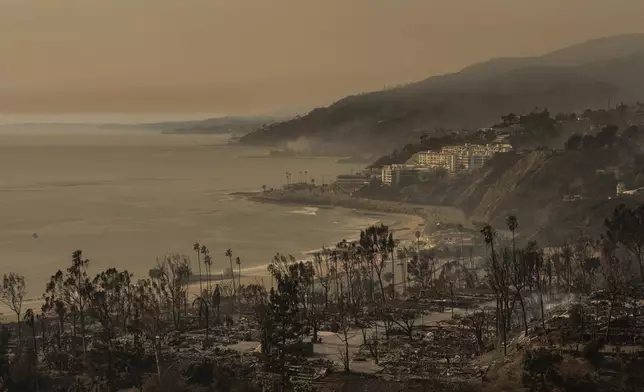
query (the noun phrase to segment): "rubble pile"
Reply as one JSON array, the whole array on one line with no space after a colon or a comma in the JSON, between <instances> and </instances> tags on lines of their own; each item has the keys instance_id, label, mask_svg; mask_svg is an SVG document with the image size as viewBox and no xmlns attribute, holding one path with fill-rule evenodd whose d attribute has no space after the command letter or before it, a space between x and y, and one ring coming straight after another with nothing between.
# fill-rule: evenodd
<instances>
[{"instance_id":1,"label":"rubble pile","mask_svg":"<svg viewBox=\"0 0 644 392\"><path fill-rule=\"evenodd\" d=\"M291 380L301 381L316 382L321 380L327 376L327 374L336 369L336 365L331 361L319 359L317 360L308 361L304 364L296 364L288 366Z\"/></svg>"},{"instance_id":2,"label":"rubble pile","mask_svg":"<svg viewBox=\"0 0 644 392\"><path fill-rule=\"evenodd\" d=\"M380 365L384 367L382 374L398 379L433 379L437 378L459 380L477 379L477 370L472 363L477 351L477 341L472 333L458 326L446 325L423 327L424 337L420 340L411 341L402 337L392 337L393 341L391 345L393 349L382 357Z\"/></svg>"},{"instance_id":3,"label":"rubble pile","mask_svg":"<svg viewBox=\"0 0 644 392\"><path fill-rule=\"evenodd\" d=\"M602 341L602 352L606 354L614 352L638 354L644 351L644 304L639 301L632 303L621 301L614 301L611 307L611 301L606 297L605 293L600 291L575 303L554 307L547 312L544 329L540 322L535 324L534 333L527 339L530 345L565 352L579 353L583 351L584 346L592 342Z\"/></svg>"},{"instance_id":4,"label":"rubble pile","mask_svg":"<svg viewBox=\"0 0 644 392\"><path fill-rule=\"evenodd\" d=\"M407 301L421 305L429 311L437 312L441 312L445 310L445 308L452 308L470 309L475 308L480 305L494 300L494 296L487 294L455 294L453 297L448 295L443 294L441 295L437 295L430 298L410 296Z\"/></svg>"}]
</instances>

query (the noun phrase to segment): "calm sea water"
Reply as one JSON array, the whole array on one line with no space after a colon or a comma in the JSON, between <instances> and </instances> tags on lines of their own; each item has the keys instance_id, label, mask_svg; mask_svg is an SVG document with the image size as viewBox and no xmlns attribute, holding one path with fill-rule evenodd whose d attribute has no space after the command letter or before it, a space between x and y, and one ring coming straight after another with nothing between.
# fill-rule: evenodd
<instances>
[{"instance_id":1,"label":"calm sea water","mask_svg":"<svg viewBox=\"0 0 644 392\"><path fill-rule=\"evenodd\" d=\"M292 173L294 181L304 170L319 183L332 180L337 174L357 169L355 165L337 164L334 158L269 158L265 149L223 145L222 137L190 135L165 135L149 132L113 132L94 130L49 132L39 127L39 131L0 132L0 272L18 272L27 277L30 295L40 295L51 274L69 264L73 249L82 249L91 262L91 273L111 266L126 269L139 276L146 275L157 259L169 253L192 254L192 244L197 240L210 248L213 258L213 272L219 272L229 263L223 252L229 247L242 259L243 267L266 265L276 252L300 254L357 234L360 229L374 220L344 209L321 209L252 203L229 194L233 192L260 190L260 186L276 187L283 184L286 170Z\"/></svg>"}]
</instances>

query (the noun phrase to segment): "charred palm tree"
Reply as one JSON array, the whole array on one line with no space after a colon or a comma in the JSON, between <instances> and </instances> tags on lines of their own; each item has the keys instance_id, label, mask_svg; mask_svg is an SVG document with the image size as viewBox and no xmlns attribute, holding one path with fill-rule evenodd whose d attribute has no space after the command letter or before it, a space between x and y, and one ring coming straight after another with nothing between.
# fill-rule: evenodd
<instances>
[{"instance_id":1,"label":"charred palm tree","mask_svg":"<svg viewBox=\"0 0 644 392\"><path fill-rule=\"evenodd\" d=\"M200 295L203 291L202 282L201 259L201 246L199 242L196 242L193 246L193 250L196 252L198 260L199 281L199 288Z\"/></svg>"},{"instance_id":2,"label":"charred palm tree","mask_svg":"<svg viewBox=\"0 0 644 392\"><path fill-rule=\"evenodd\" d=\"M516 262L516 251L515 234L516 230L518 227L518 220L516 216L514 215L509 215L506 219L506 225L507 223L508 230L510 230L512 234L512 243L513 257L513 261Z\"/></svg>"},{"instance_id":3,"label":"charred palm tree","mask_svg":"<svg viewBox=\"0 0 644 392\"><path fill-rule=\"evenodd\" d=\"M518 218L514 215L509 215L506 219L507 228L512 232L512 252L513 258L512 258L514 273L514 279L516 291L516 295L521 307L525 334L528 334L527 316L524 302L521 290L526 279L527 272L523 260L519 261L517 259L515 236L516 231L518 227Z\"/></svg>"},{"instance_id":4,"label":"charred palm tree","mask_svg":"<svg viewBox=\"0 0 644 392\"><path fill-rule=\"evenodd\" d=\"M238 267L238 286L241 291L241 260L239 256L237 256L235 260L236 263Z\"/></svg>"},{"instance_id":5,"label":"charred palm tree","mask_svg":"<svg viewBox=\"0 0 644 392\"><path fill-rule=\"evenodd\" d=\"M211 271L212 261L209 250L206 246L202 245L200 251L201 255L203 256L203 260L206 271L207 276L206 287L206 292L207 292L209 296L211 292L210 288L211 286Z\"/></svg>"},{"instance_id":6,"label":"charred palm tree","mask_svg":"<svg viewBox=\"0 0 644 392\"><path fill-rule=\"evenodd\" d=\"M395 253L398 243L393 237L393 233L390 232L387 240L386 247L390 255L391 259L391 270L392 284L391 282L392 290L392 300L395 299L395 270L396 262L395 264L396 257Z\"/></svg>"}]
</instances>

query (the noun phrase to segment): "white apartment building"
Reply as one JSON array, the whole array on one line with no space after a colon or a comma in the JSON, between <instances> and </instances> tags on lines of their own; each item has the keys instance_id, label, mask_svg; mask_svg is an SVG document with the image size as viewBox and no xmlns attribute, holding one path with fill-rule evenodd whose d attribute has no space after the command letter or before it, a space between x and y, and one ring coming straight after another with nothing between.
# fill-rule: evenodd
<instances>
[{"instance_id":1,"label":"white apartment building","mask_svg":"<svg viewBox=\"0 0 644 392\"><path fill-rule=\"evenodd\" d=\"M458 155L462 154L467 151L470 146L470 145L466 143L465 145L447 146L442 147L440 152L444 154L451 154Z\"/></svg>"},{"instance_id":2,"label":"white apartment building","mask_svg":"<svg viewBox=\"0 0 644 392\"><path fill-rule=\"evenodd\" d=\"M427 151L423 151L416 154L416 160L417 164L424 166L433 167L442 167L448 169L454 165L454 158L453 154L444 153L442 152Z\"/></svg>"},{"instance_id":3,"label":"white apartment building","mask_svg":"<svg viewBox=\"0 0 644 392\"><path fill-rule=\"evenodd\" d=\"M381 170L381 180L383 184L390 186L395 186L405 179L416 179L423 172L429 172L432 167L417 165L401 164L384 165Z\"/></svg>"},{"instance_id":4,"label":"white apartment building","mask_svg":"<svg viewBox=\"0 0 644 392\"><path fill-rule=\"evenodd\" d=\"M508 144L481 145L463 144L465 145L445 146L439 151L423 151L416 153L412 159L406 164L398 164L386 165L381 168L381 180L383 184L390 186L396 186L404 179L418 178L419 174L423 172L429 172L438 168L443 168L452 174L467 171L474 171L483 167L487 161L493 157L495 153L511 151L512 146Z\"/></svg>"},{"instance_id":5,"label":"white apartment building","mask_svg":"<svg viewBox=\"0 0 644 392\"><path fill-rule=\"evenodd\" d=\"M441 149L441 152L446 153L452 153L457 155L469 152L474 155L482 155L493 154L499 152L508 152L512 150L512 146L506 143L502 144L489 144L483 145L467 143L463 145L451 146L446 146Z\"/></svg>"},{"instance_id":6,"label":"white apartment building","mask_svg":"<svg viewBox=\"0 0 644 392\"><path fill-rule=\"evenodd\" d=\"M463 144L465 145L447 146L443 147L440 152L430 151L424 151L416 154L416 162L420 165L432 167L444 167L451 173L455 173L463 171L471 171L480 169L496 153L509 151L513 148L509 144L483 145L479 145Z\"/></svg>"}]
</instances>

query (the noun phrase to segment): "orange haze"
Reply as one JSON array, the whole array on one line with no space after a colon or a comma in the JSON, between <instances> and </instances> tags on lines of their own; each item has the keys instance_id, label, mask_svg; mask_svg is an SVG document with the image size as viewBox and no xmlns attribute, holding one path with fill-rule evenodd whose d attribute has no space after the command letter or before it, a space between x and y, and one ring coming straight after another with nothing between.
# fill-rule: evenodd
<instances>
[{"instance_id":1,"label":"orange haze","mask_svg":"<svg viewBox=\"0 0 644 392\"><path fill-rule=\"evenodd\" d=\"M327 103L348 94L421 79L434 74L453 71L475 62L498 56L536 55L579 41L608 35L644 31L644 1L639 0L4 0L0 1L0 113L90 113L109 112L184 113L211 112L235 114L272 111L281 108L303 108Z\"/></svg>"}]
</instances>

